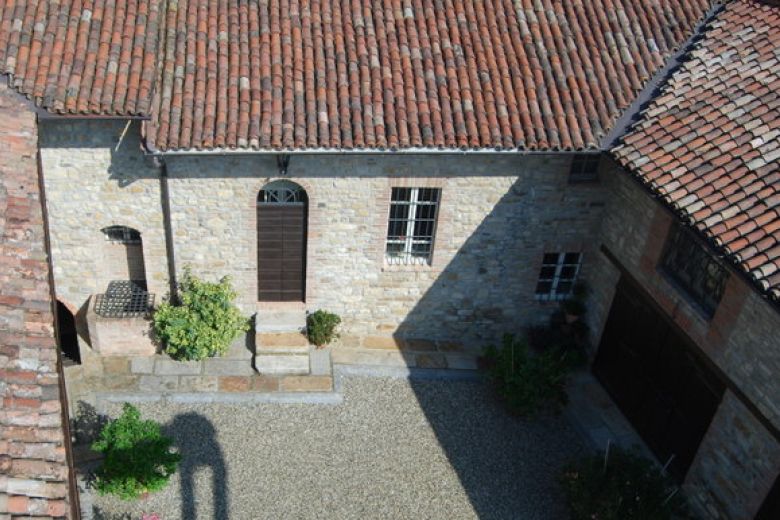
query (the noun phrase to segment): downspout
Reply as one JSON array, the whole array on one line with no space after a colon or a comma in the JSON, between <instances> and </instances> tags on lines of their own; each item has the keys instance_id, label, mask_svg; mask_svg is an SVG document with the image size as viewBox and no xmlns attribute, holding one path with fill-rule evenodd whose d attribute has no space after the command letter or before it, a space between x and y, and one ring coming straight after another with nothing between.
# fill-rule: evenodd
<instances>
[{"instance_id":1,"label":"downspout","mask_svg":"<svg viewBox=\"0 0 780 520\"><path fill-rule=\"evenodd\" d=\"M167 166L164 157L154 157L160 170L160 193L166 249L167 264L169 276L169 293L171 302L178 302L176 268L170 205L170 194L169 190Z\"/></svg>"},{"instance_id":2,"label":"downspout","mask_svg":"<svg viewBox=\"0 0 780 520\"><path fill-rule=\"evenodd\" d=\"M141 122L140 132L141 148L142 153L153 162L154 166L160 169L160 199L163 222L169 285L169 298L172 303L178 303L178 286L176 270L175 251L173 236L170 203L170 193L168 181L168 174L166 161L164 156L160 154L154 154L154 149L147 140L147 136L149 120L148 119Z\"/></svg>"}]
</instances>

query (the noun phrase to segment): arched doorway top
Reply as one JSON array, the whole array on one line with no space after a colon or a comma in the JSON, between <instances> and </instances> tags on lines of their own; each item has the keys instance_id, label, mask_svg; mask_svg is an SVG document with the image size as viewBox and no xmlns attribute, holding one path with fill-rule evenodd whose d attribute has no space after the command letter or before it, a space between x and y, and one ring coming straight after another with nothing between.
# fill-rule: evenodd
<instances>
[{"instance_id":1,"label":"arched doorway top","mask_svg":"<svg viewBox=\"0 0 780 520\"><path fill-rule=\"evenodd\" d=\"M308 199L305 189L299 185L291 181L285 180L276 180L265 185L260 191L258 197L258 204L280 204L284 205L301 204L306 204Z\"/></svg>"},{"instance_id":2,"label":"arched doorway top","mask_svg":"<svg viewBox=\"0 0 780 520\"><path fill-rule=\"evenodd\" d=\"M125 244L141 244L141 236L140 232L133 228L127 226L117 225L114 225L103 228L102 231L107 241Z\"/></svg>"}]
</instances>

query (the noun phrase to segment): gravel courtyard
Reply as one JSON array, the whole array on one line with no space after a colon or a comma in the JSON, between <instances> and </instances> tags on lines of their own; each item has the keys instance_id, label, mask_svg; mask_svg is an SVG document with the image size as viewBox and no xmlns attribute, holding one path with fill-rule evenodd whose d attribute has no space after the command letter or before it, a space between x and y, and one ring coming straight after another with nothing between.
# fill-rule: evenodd
<instances>
[{"instance_id":1,"label":"gravel courtyard","mask_svg":"<svg viewBox=\"0 0 780 520\"><path fill-rule=\"evenodd\" d=\"M148 404L139 405L143 416L163 423L184 456L181 469L166 489L134 504L86 493L81 504L96 518L140 518L140 512L158 512L162 520L201 518L207 519L368 518L517 519L566 519L557 478L562 463L582 450L581 440L562 416L526 421L509 417L493 401L483 381L415 380L345 376L342 381L345 402L339 405L263 404L249 406ZM111 415L118 413L119 405L111 408Z\"/></svg>"}]
</instances>

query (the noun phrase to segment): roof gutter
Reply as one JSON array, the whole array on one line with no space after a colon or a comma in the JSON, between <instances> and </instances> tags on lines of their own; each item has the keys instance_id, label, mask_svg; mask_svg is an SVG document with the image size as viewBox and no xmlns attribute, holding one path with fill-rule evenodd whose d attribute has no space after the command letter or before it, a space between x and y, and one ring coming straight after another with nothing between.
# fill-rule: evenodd
<instances>
[{"instance_id":1,"label":"roof gutter","mask_svg":"<svg viewBox=\"0 0 780 520\"><path fill-rule=\"evenodd\" d=\"M394 149L338 149L326 148L263 150L226 149L200 150L175 150L167 151L151 150L144 145L146 155L165 157L182 156L265 156L288 155L372 155L376 156L385 155L518 155L558 155L564 153L591 154L599 154L603 151L598 149L584 150L529 150L465 149L414 148Z\"/></svg>"}]
</instances>

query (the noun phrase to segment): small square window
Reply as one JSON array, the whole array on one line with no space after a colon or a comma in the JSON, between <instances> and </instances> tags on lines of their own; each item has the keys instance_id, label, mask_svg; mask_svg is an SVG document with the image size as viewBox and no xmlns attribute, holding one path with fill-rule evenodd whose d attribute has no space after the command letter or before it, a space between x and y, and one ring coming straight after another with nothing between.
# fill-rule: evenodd
<instances>
[{"instance_id":1,"label":"small square window","mask_svg":"<svg viewBox=\"0 0 780 520\"><path fill-rule=\"evenodd\" d=\"M388 264L429 264L431 260L441 190L437 188L392 188L385 253L385 257Z\"/></svg>"},{"instance_id":2,"label":"small square window","mask_svg":"<svg viewBox=\"0 0 780 520\"><path fill-rule=\"evenodd\" d=\"M571 293L578 276L581 267L582 253L576 252L567 252L565 253L545 253L535 293L536 299L543 301L566 299Z\"/></svg>"},{"instance_id":3,"label":"small square window","mask_svg":"<svg viewBox=\"0 0 780 520\"><path fill-rule=\"evenodd\" d=\"M576 154L572 160L569 178L569 182L593 182L598 180L598 171L600 160L600 154Z\"/></svg>"},{"instance_id":4,"label":"small square window","mask_svg":"<svg viewBox=\"0 0 780 520\"><path fill-rule=\"evenodd\" d=\"M691 232L679 225L675 225L670 232L661 266L665 274L689 296L693 299L708 319L712 317L722 297L728 277L728 272L716 261L705 247L697 241Z\"/></svg>"}]
</instances>

